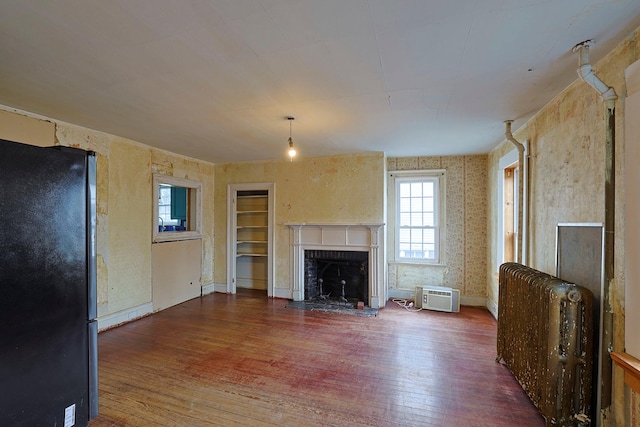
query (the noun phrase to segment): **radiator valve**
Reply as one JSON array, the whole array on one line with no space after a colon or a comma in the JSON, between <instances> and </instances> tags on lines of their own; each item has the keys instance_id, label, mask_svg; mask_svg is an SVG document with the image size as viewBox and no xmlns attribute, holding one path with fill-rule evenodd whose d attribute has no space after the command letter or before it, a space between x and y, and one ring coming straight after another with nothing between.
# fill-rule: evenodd
<instances>
[{"instance_id":1,"label":"radiator valve","mask_svg":"<svg viewBox=\"0 0 640 427\"><path fill-rule=\"evenodd\" d=\"M576 289L571 289L573 290L569 291L567 297L569 300L570 301L574 303L580 302L582 300L582 296L580 292Z\"/></svg>"}]
</instances>

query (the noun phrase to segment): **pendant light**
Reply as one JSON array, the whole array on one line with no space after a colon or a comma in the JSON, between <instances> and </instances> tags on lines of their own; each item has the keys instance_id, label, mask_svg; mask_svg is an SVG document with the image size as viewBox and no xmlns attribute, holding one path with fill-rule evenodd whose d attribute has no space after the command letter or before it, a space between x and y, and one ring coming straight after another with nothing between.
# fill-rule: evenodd
<instances>
[{"instance_id":1,"label":"pendant light","mask_svg":"<svg viewBox=\"0 0 640 427\"><path fill-rule=\"evenodd\" d=\"M288 150L288 154L290 158L291 162L296 155L296 150L293 145L292 136L292 122L295 118L290 116L286 118L289 120L290 128L290 133L288 141L289 148Z\"/></svg>"}]
</instances>

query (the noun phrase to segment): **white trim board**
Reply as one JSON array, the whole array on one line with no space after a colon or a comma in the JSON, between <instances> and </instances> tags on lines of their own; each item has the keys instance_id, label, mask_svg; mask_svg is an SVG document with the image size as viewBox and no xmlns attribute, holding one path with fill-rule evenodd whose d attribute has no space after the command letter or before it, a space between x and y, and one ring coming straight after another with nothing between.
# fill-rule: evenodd
<instances>
[{"instance_id":1,"label":"white trim board","mask_svg":"<svg viewBox=\"0 0 640 427\"><path fill-rule=\"evenodd\" d=\"M153 313L153 305L151 302L139 305L124 310L98 317L97 319L98 325L98 330L101 331L138 319L147 315Z\"/></svg>"}]
</instances>

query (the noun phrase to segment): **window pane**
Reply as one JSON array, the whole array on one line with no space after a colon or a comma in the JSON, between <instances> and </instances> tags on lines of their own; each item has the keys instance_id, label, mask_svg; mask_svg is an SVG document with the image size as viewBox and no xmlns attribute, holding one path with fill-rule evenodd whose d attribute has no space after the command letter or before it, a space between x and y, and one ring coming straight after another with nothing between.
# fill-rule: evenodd
<instances>
[{"instance_id":1,"label":"window pane","mask_svg":"<svg viewBox=\"0 0 640 427\"><path fill-rule=\"evenodd\" d=\"M411 183L411 197L422 197L423 183L421 182L413 182L415 183Z\"/></svg>"},{"instance_id":2,"label":"window pane","mask_svg":"<svg viewBox=\"0 0 640 427\"><path fill-rule=\"evenodd\" d=\"M411 199L409 198L401 198L400 201L400 212L410 212L411 210Z\"/></svg>"},{"instance_id":3,"label":"window pane","mask_svg":"<svg viewBox=\"0 0 640 427\"><path fill-rule=\"evenodd\" d=\"M423 198L413 197L409 200L411 200L411 211L413 212L417 212L422 211L423 207Z\"/></svg>"},{"instance_id":4,"label":"window pane","mask_svg":"<svg viewBox=\"0 0 640 427\"><path fill-rule=\"evenodd\" d=\"M410 197L411 193L410 188L410 183L400 183L399 188L400 193L399 196L403 198Z\"/></svg>"},{"instance_id":5,"label":"window pane","mask_svg":"<svg viewBox=\"0 0 640 427\"><path fill-rule=\"evenodd\" d=\"M424 185L424 196L427 197L433 197L434 195L434 182L425 182Z\"/></svg>"},{"instance_id":6,"label":"window pane","mask_svg":"<svg viewBox=\"0 0 640 427\"><path fill-rule=\"evenodd\" d=\"M412 213L411 216L411 226L422 226L423 224L423 219L422 214L418 212L419 213Z\"/></svg>"},{"instance_id":7,"label":"window pane","mask_svg":"<svg viewBox=\"0 0 640 427\"><path fill-rule=\"evenodd\" d=\"M435 230L433 229L424 229L423 232L423 241L426 243L431 243L431 244L435 243Z\"/></svg>"},{"instance_id":8,"label":"window pane","mask_svg":"<svg viewBox=\"0 0 640 427\"><path fill-rule=\"evenodd\" d=\"M424 213L423 216L423 225L432 227L435 226L434 216L433 213Z\"/></svg>"},{"instance_id":9,"label":"window pane","mask_svg":"<svg viewBox=\"0 0 640 427\"><path fill-rule=\"evenodd\" d=\"M400 216L400 224L398 224L402 227L410 226L411 225L410 220L411 222L411 214L409 213L401 213Z\"/></svg>"},{"instance_id":10,"label":"window pane","mask_svg":"<svg viewBox=\"0 0 640 427\"><path fill-rule=\"evenodd\" d=\"M171 218L171 186L165 185L160 185L159 187L158 196L159 194L158 206L159 226L179 225L179 220Z\"/></svg>"},{"instance_id":11,"label":"window pane","mask_svg":"<svg viewBox=\"0 0 640 427\"><path fill-rule=\"evenodd\" d=\"M423 199L423 203L424 211L433 212L434 210L434 198L430 197L426 197Z\"/></svg>"}]
</instances>

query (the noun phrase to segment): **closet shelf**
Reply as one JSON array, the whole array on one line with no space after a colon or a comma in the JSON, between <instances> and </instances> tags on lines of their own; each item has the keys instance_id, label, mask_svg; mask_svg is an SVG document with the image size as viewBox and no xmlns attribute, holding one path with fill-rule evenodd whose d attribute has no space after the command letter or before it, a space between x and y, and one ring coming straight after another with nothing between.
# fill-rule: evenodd
<instances>
[{"instance_id":1,"label":"closet shelf","mask_svg":"<svg viewBox=\"0 0 640 427\"><path fill-rule=\"evenodd\" d=\"M270 215L268 192L260 190L261 194L247 194L238 191L235 207L235 259L236 267L235 272L236 286L255 289L267 289L269 280L268 274L269 270L269 228Z\"/></svg>"}]
</instances>

